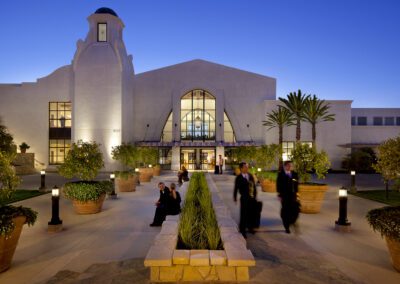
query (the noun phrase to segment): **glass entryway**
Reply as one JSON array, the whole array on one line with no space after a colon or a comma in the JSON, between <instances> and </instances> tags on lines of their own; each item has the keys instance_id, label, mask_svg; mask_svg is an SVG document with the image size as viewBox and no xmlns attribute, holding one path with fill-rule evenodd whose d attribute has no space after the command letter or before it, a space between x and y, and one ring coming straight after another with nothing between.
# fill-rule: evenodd
<instances>
[{"instance_id":1,"label":"glass entryway","mask_svg":"<svg viewBox=\"0 0 400 284\"><path fill-rule=\"evenodd\" d=\"M180 156L180 163L181 167L184 166L189 170L197 170L210 171L214 171L215 165L215 148L189 148L181 147Z\"/></svg>"}]
</instances>

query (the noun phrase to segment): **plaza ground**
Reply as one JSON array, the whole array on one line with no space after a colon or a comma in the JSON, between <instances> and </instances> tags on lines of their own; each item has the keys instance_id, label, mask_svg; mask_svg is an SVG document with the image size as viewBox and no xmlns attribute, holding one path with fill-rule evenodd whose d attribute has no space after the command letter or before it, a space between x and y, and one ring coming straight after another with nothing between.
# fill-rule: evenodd
<instances>
[{"instance_id":1,"label":"plaza ground","mask_svg":"<svg viewBox=\"0 0 400 284\"><path fill-rule=\"evenodd\" d=\"M131 193L118 193L118 200L106 200L101 214L77 216L73 211L71 202L62 198L60 202L64 231L56 234L46 233L47 224L51 216L51 203L49 194L43 195L16 203L33 208L39 212L38 222L32 227L25 226L10 270L0 274L0 283L149 283L149 271L143 265L144 257L160 229L149 227L154 213L154 202L159 195L155 185L161 180L167 182L176 182L175 172L165 172L162 176L154 178L150 183L144 183ZM395 272L391 265L385 242L378 233L374 233L366 222L365 215L369 209L385 206L381 203L366 200L355 196L349 196L349 219L352 223L352 233L339 233L333 230L334 222L338 216L338 189L342 186L348 186L349 180L347 175L334 174L328 176L327 181L330 185L320 215L300 215L298 232L288 235L283 232L279 214L280 205L275 194L260 192L259 199L263 201L262 226L257 234L248 236L247 242L256 259L257 265L249 270L252 283L400 283L400 273ZM225 203L230 210L233 218L238 222L239 214L239 206L232 201L232 191L234 177L230 175L213 176L214 181ZM357 182L360 189L375 189L381 185L378 175L359 175ZM21 188L34 189L39 186L39 175L25 176ZM66 180L55 174L49 174L46 182L50 186L63 184ZM106 174L98 178L107 178Z\"/></svg>"}]
</instances>

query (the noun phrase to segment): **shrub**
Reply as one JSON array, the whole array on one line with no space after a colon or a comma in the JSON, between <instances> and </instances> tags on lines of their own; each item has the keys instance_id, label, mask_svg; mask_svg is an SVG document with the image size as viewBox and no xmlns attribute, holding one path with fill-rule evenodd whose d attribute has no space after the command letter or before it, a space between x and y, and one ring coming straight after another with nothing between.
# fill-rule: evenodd
<instances>
[{"instance_id":1,"label":"shrub","mask_svg":"<svg viewBox=\"0 0 400 284\"><path fill-rule=\"evenodd\" d=\"M191 177L180 219L179 230L179 238L185 249L222 249L222 244L219 229L212 203L211 196L204 173L193 173L192 177Z\"/></svg>"},{"instance_id":2,"label":"shrub","mask_svg":"<svg viewBox=\"0 0 400 284\"><path fill-rule=\"evenodd\" d=\"M77 143L73 143L71 149L68 153L66 158L64 164L59 167L59 173L63 176L67 178L71 178L76 177L83 180L88 181L94 179L97 175L99 171L104 165L103 156L99 148L100 145L95 142L84 142L80 139Z\"/></svg>"},{"instance_id":3,"label":"shrub","mask_svg":"<svg viewBox=\"0 0 400 284\"><path fill-rule=\"evenodd\" d=\"M376 157L375 153L373 149L368 147L364 147L354 151L350 154L345 157L342 162L342 168L343 168L349 171L351 170L355 170L358 172L369 172L374 170L373 165L376 161Z\"/></svg>"},{"instance_id":4,"label":"shrub","mask_svg":"<svg viewBox=\"0 0 400 284\"><path fill-rule=\"evenodd\" d=\"M377 172L381 174L386 183L391 180L394 180L397 185L400 178L399 174L400 156L400 136L387 140L381 144L378 148L378 156L377 163L372 166Z\"/></svg>"},{"instance_id":5,"label":"shrub","mask_svg":"<svg viewBox=\"0 0 400 284\"><path fill-rule=\"evenodd\" d=\"M117 178L126 180L132 177L139 175L134 172L135 171L130 170L128 171L115 171L114 173Z\"/></svg>"},{"instance_id":6,"label":"shrub","mask_svg":"<svg viewBox=\"0 0 400 284\"><path fill-rule=\"evenodd\" d=\"M124 144L126 143L119 145L112 148L112 157L113 159L118 161L126 168L130 169L134 169L140 161L140 149L131 144Z\"/></svg>"},{"instance_id":7,"label":"shrub","mask_svg":"<svg viewBox=\"0 0 400 284\"><path fill-rule=\"evenodd\" d=\"M318 152L315 147L309 146L308 144L296 143L295 147L292 152L291 157L300 180L303 183L309 183L311 180L311 176L310 172L314 170L316 174L318 179L324 179L330 167L330 163L328 155L324 151Z\"/></svg>"},{"instance_id":8,"label":"shrub","mask_svg":"<svg viewBox=\"0 0 400 284\"><path fill-rule=\"evenodd\" d=\"M158 158L159 152L158 154L158 149L154 147L139 147L140 162L146 167L149 165L156 165L158 162Z\"/></svg>"},{"instance_id":9,"label":"shrub","mask_svg":"<svg viewBox=\"0 0 400 284\"><path fill-rule=\"evenodd\" d=\"M278 174L276 171L262 171L257 173L257 177L260 179L267 179L272 181L276 181L277 177L277 173Z\"/></svg>"},{"instance_id":10,"label":"shrub","mask_svg":"<svg viewBox=\"0 0 400 284\"><path fill-rule=\"evenodd\" d=\"M393 207L389 206L385 207L371 210L368 212L366 217L371 227L376 231L380 232L382 237L385 236L400 242L400 206Z\"/></svg>"},{"instance_id":11,"label":"shrub","mask_svg":"<svg viewBox=\"0 0 400 284\"><path fill-rule=\"evenodd\" d=\"M268 145L263 145L258 148L257 147L255 161L256 161L256 165L264 170L269 170L278 165L278 161L280 153L280 149L279 145L275 144L272 144Z\"/></svg>"},{"instance_id":12,"label":"shrub","mask_svg":"<svg viewBox=\"0 0 400 284\"><path fill-rule=\"evenodd\" d=\"M248 163L251 165L253 165L255 163L257 155L257 148L254 146L238 146L240 147L233 148L232 151L233 156L237 163L243 162L243 161Z\"/></svg>"},{"instance_id":13,"label":"shrub","mask_svg":"<svg viewBox=\"0 0 400 284\"><path fill-rule=\"evenodd\" d=\"M1 119L0 122L0 152L4 153L2 154L12 155L16 153L16 145L14 144L13 137L9 132L7 128L1 123Z\"/></svg>"},{"instance_id":14,"label":"shrub","mask_svg":"<svg viewBox=\"0 0 400 284\"><path fill-rule=\"evenodd\" d=\"M90 182L84 181L82 182L72 182L64 184L64 195L69 199L76 200L84 202L89 201L95 201L99 199L101 195L112 192L113 188L113 183L110 181L94 181Z\"/></svg>"}]
</instances>

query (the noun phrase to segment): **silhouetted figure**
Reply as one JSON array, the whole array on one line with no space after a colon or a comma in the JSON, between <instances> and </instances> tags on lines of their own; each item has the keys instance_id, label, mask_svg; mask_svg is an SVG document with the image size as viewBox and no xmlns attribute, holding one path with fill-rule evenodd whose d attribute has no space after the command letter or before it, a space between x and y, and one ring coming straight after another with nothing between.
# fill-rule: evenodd
<instances>
[{"instance_id":1,"label":"silhouetted figure","mask_svg":"<svg viewBox=\"0 0 400 284\"><path fill-rule=\"evenodd\" d=\"M282 220L286 233L290 234L290 226L296 223L300 210L300 204L297 199L298 185L298 177L297 173L293 171L293 165L291 161L285 161L282 169L279 173L277 179L277 187L278 197L280 198L282 207L281 208L281 216Z\"/></svg>"},{"instance_id":2,"label":"silhouetted figure","mask_svg":"<svg viewBox=\"0 0 400 284\"><path fill-rule=\"evenodd\" d=\"M184 167L186 166L182 166L181 171L178 172L178 181L179 185L182 185L183 183L183 181L189 181L188 172L186 168Z\"/></svg>"},{"instance_id":3,"label":"silhouetted figure","mask_svg":"<svg viewBox=\"0 0 400 284\"><path fill-rule=\"evenodd\" d=\"M169 188L165 186L166 185L162 182L161 181L158 185L160 192L160 196L158 200L155 204L156 206L156 210L154 218L153 223L150 224L150 226L161 226L163 221L165 220L167 213L167 208L170 197L170 192Z\"/></svg>"},{"instance_id":4,"label":"silhouetted figure","mask_svg":"<svg viewBox=\"0 0 400 284\"><path fill-rule=\"evenodd\" d=\"M170 188L169 199L167 205L167 215L177 215L181 213L181 205L180 207L181 202L181 198L180 193L176 191L176 187L175 183L171 183Z\"/></svg>"},{"instance_id":5,"label":"silhouetted figure","mask_svg":"<svg viewBox=\"0 0 400 284\"><path fill-rule=\"evenodd\" d=\"M239 168L241 172L235 179L234 193L233 198L236 203L237 201L237 193L240 192L240 220L239 229L242 234L246 239L246 229L249 229L249 232L254 233L254 223L251 219L252 213L251 215L252 210L251 206L255 204L256 200L257 192L254 178L248 171L248 165L244 162L239 163Z\"/></svg>"}]
</instances>

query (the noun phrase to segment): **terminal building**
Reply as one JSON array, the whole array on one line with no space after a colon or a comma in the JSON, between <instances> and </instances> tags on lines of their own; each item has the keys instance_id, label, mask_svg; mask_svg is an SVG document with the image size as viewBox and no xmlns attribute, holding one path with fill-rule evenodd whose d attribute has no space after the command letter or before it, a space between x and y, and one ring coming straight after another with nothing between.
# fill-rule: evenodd
<instances>
[{"instance_id":1,"label":"terminal building","mask_svg":"<svg viewBox=\"0 0 400 284\"><path fill-rule=\"evenodd\" d=\"M88 17L89 29L85 40L78 40L75 54L70 65L62 66L49 75L32 83L10 84L0 84L0 116L18 143L27 142L31 147L29 151L35 153L36 169L52 169L63 162L71 144L79 140L100 142L105 159L105 171L114 170L119 166L111 157L111 148L124 142L159 148L160 162L164 168L178 170L183 164L189 169L211 170L216 159L219 155L228 160L231 149L243 145L258 145L278 143L278 129L268 130L262 122L267 114L279 104L276 95L276 78L237 69L203 60L194 60L142 73L135 74L132 55L128 54L123 39L124 24L115 12L108 8L100 8ZM317 146L327 152L330 157L333 169L340 169L342 158L355 148L367 146L374 147L387 138L400 135L400 109L372 109L352 108L352 100L329 100L330 112L335 114L335 122L321 122L317 127ZM295 136L295 127L284 128L283 154L286 158L294 146ZM305 121L302 125L302 141L311 142L311 128Z\"/></svg>"}]
</instances>

